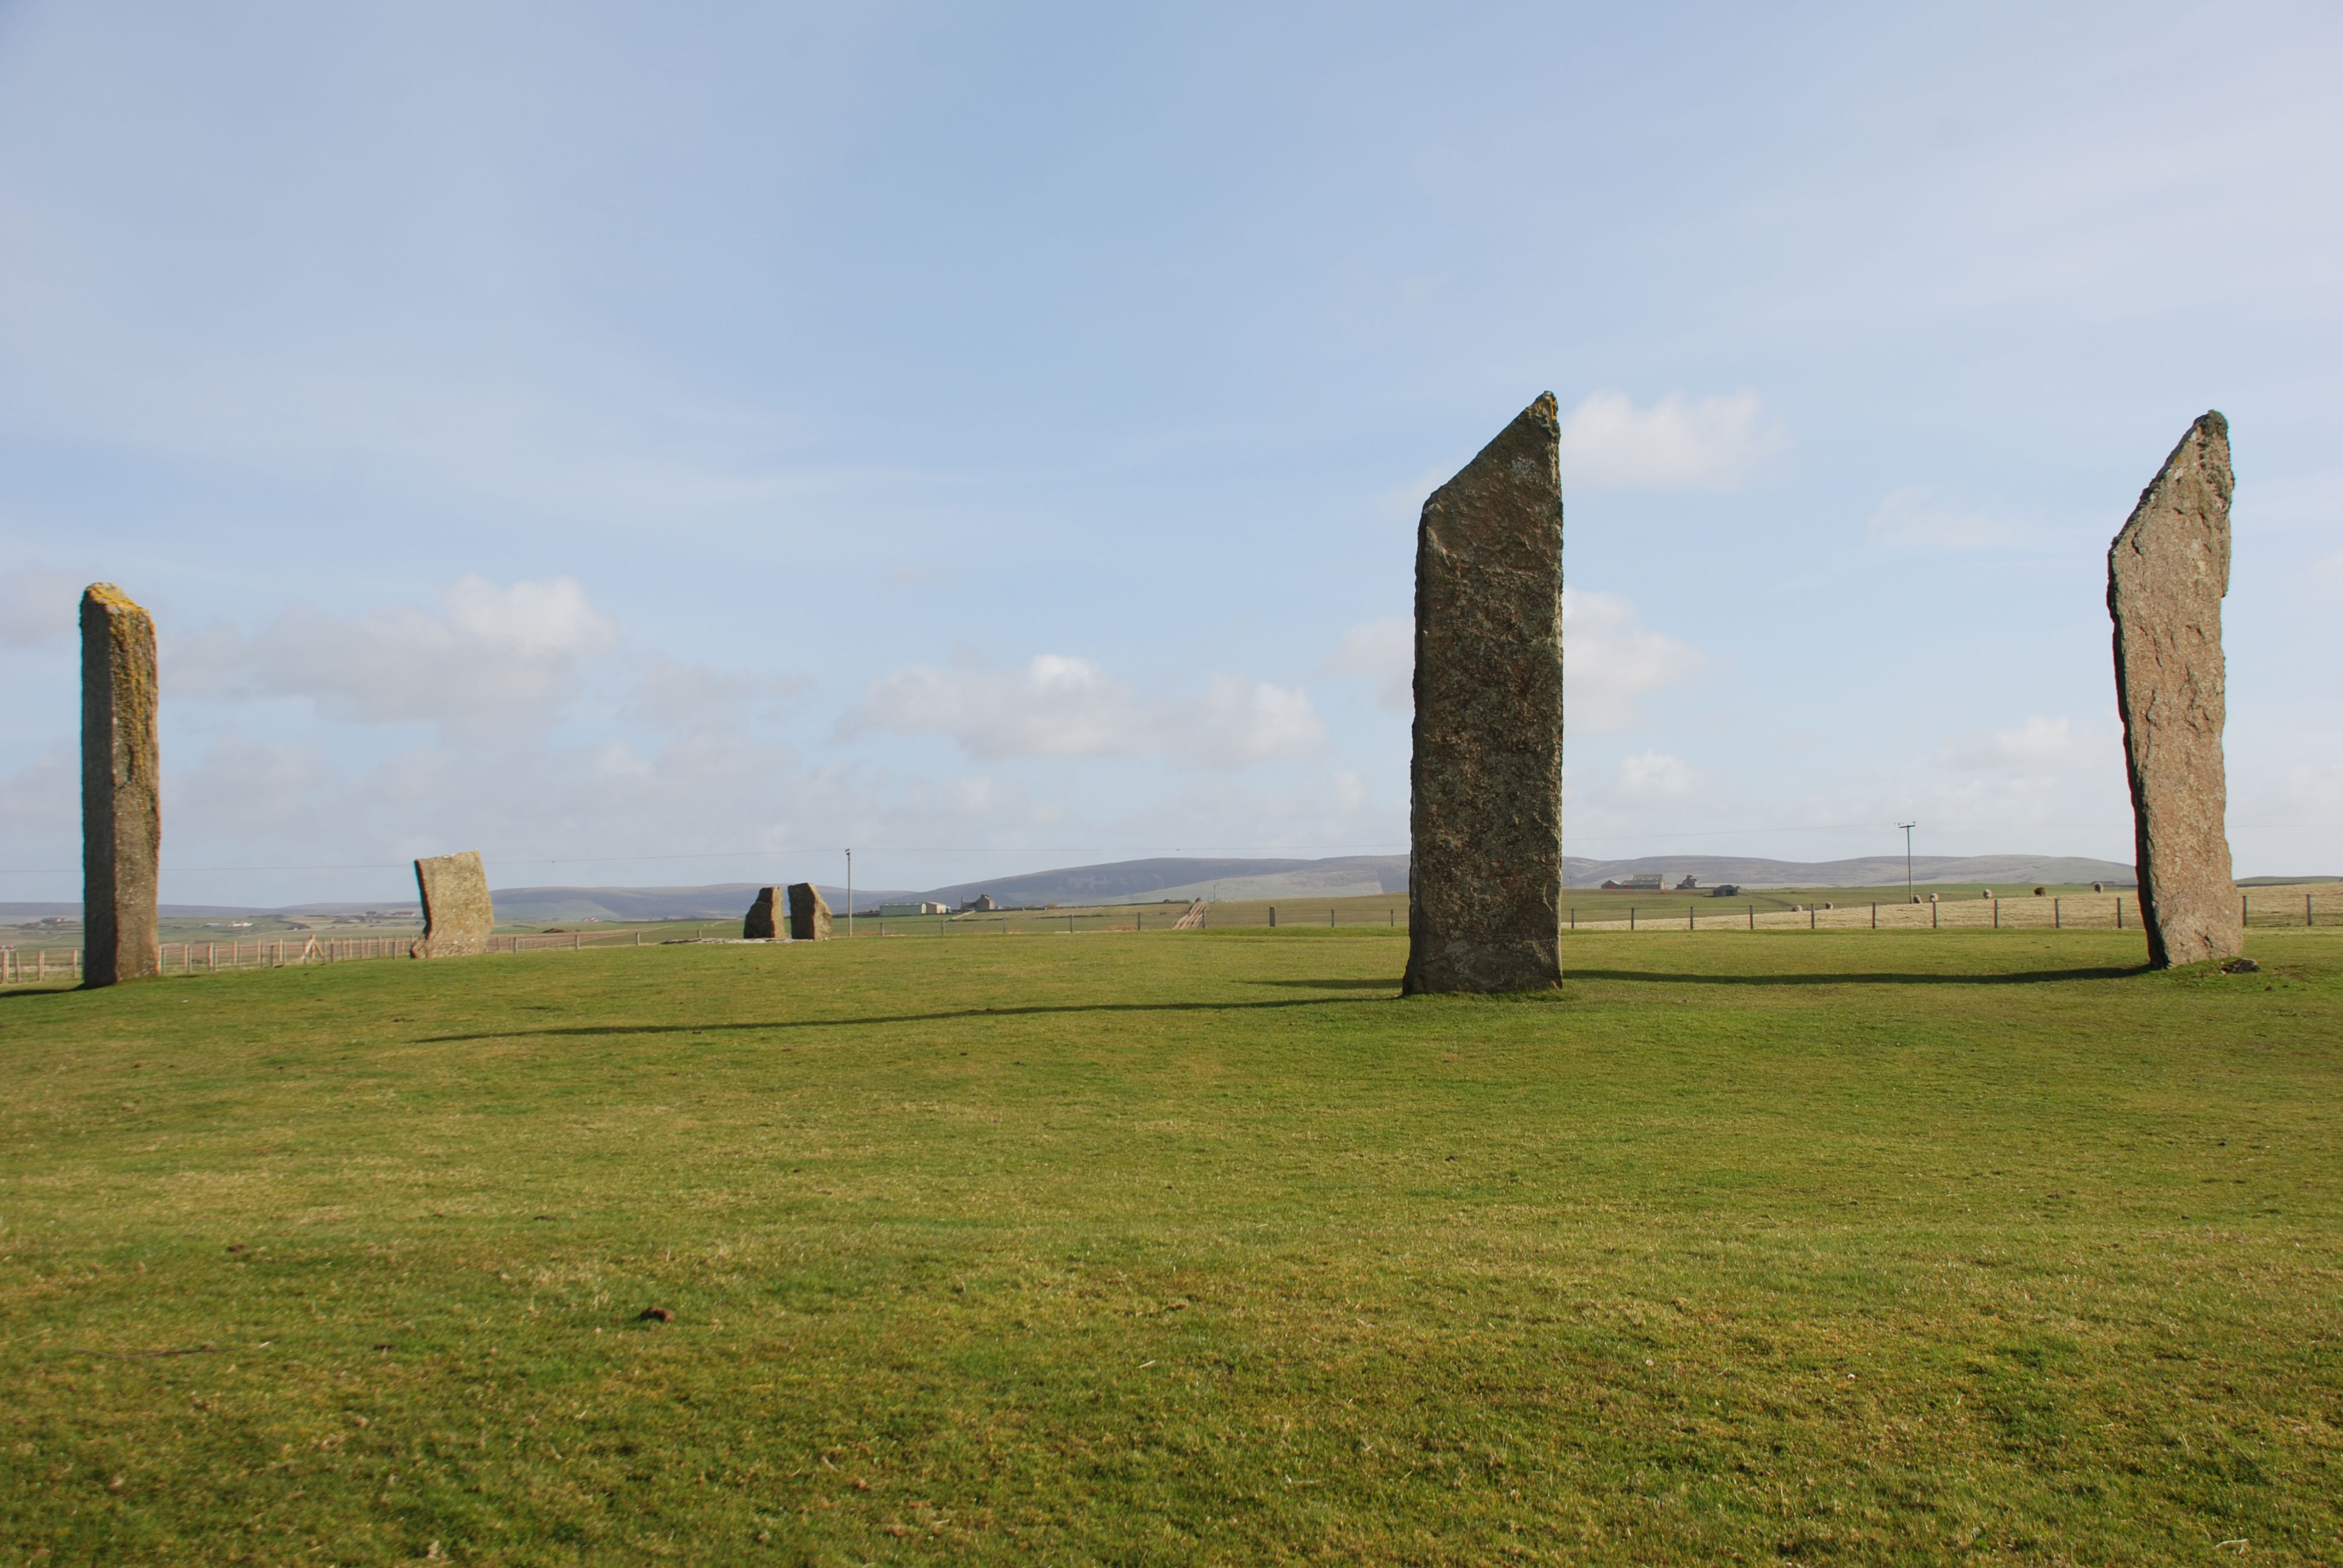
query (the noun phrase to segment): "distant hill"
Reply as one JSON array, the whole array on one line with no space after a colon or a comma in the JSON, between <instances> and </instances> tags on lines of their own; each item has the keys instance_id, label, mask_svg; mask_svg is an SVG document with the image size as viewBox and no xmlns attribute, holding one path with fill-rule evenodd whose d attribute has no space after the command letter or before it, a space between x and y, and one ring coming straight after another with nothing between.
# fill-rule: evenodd
<instances>
[{"instance_id":1,"label":"distant hill","mask_svg":"<svg viewBox=\"0 0 2343 1568\"><path fill-rule=\"evenodd\" d=\"M738 883L684 888L524 888L491 890L498 918L524 922L554 922L741 920L764 883ZM911 900L922 895L904 890L857 889L855 897L858 909L870 910L883 902ZM841 915L845 910L845 889L817 883L826 901Z\"/></svg>"},{"instance_id":2,"label":"distant hill","mask_svg":"<svg viewBox=\"0 0 2343 1568\"><path fill-rule=\"evenodd\" d=\"M1002 904L1074 904L1217 897L1233 900L1287 895L1336 896L1406 891L1407 856L1367 856L1313 859L1169 858L1108 863L972 881L930 890L925 897L955 905L985 892Z\"/></svg>"},{"instance_id":3,"label":"distant hill","mask_svg":"<svg viewBox=\"0 0 2343 1568\"><path fill-rule=\"evenodd\" d=\"M856 906L866 912L882 902L929 900L958 907L982 893L1005 906L1078 905L1203 898L1233 900L1289 897L1335 897L1406 892L1408 856L1391 855L1302 859L1156 858L1015 874L920 890L857 889ZM1727 881L1753 887L1878 887L1903 881L1906 863L1900 855L1810 863L1743 857L1688 855L1616 860L1566 859L1566 885L1587 888L1640 874L1661 873L1672 883L1689 874L1706 887ZM500 917L547 921L733 919L744 913L759 884L725 884L700 888L498 890L493 896ZM1915 880L1926 883L2036 882L2134 884L2131 866L2079 857L2004 855L1975 857L1914 857ZM824 898L843 913L844 890L824 883Z\"/></svg>"},{"instance_id":4,"label":"distant hill","mask_svg":"<svg viewBox=\"0 0 2343 1568\"><path fill-rule=\"evenodd\" d=\"M1866 857L1822 862L1796 862L1760 858L1685 855L1617 860L1567 859L1564 867L1568 887L1598 887L1604 881L1657 872L1672 885L1687 874L1708 887L1727 882L1754 887L1874 887L1902 883L1907 866L1902 855ZM1914 881L1923 883L2097 883L2129 888L2137 882L2133 866L2090 858L2029 855L1995 855L1972 857L1914 856L1910 863Z\"/></svg>"},{"instance_id":5,"label":"distant hill","mask_svg":"<svg viewBox=\"0 0 2343 1568\"><path fill-rule=\"evenodd\" d=\"M984 892L1002 905L1071 905L1196 899L1242 900L1393 894L1407 890L1408 856L1385 855L1283 859L1177 857L1130 860L1010 875L926 890L856 889L856 907L868 912L881 903L932 900L958 906ZM534 887L494 890L498 918L529 923L739 920L762 883L728 883L689 888ZM1566 859L1565 884L1577 889L1655 872L1673 884L1688 874L1706 888L1727 881L1751 887L1824 888L1894 885L1905 879L1906 861L1897 854L1810 863L1758 858L1689 854L1616 859ZM1996 855L1969 857L1915 856L1914 880L1927 883L2104 883L2129 888L2137 879L2128 864L2080 857ZM168 916L331 915L403 906L393 900L376 904L312 903L269 910L206 905L163 905ZM0 922L80 915L78 901L0 903ZM845 911L844 888L819 883L833 910ZM2250 878L2242 886L2324 879Z\"/></svg>"}]
</instances>

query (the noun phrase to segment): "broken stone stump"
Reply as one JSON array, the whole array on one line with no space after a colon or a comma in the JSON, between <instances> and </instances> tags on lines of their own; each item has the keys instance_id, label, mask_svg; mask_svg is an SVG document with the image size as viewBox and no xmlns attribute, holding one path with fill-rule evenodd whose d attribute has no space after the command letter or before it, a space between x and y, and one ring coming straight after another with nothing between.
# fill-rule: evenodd
<instances>
[{"instance_id":1,"label":"broken stone stump","mask_svg":"<svg viewBox=\"0 0 2343 1568\"><path fill-rule=\"evenodd\" d=\"M96 987L160 973L157 920L159 827L156 653L153 618L112 583L89 585L81 599L85 985Z\"/></svg>"},{"instance_id":2,"label":"broken stone stump","mask_svg":"<svg viewBox=\"0 0 2343 1568\"><path fill-rule=\"evenodd\" d=\"M414 864L425 921L424 934L410 948L410 956L418 959L472 955L486 951L494 920L491 898L480 856L474 850L416 860Z\"/></svg>"},{"instance_id":3,"label":"broken stone stump","mask_svg":"<svg viewBox=\"0 0 2343 1568\"><path fill-rule=\"evenodd\" d=\"M1562 796L1564 706L1562 628L1564 507L1558 470L1558 419L1554 396L1544 393L1424 503L1420 518L1416 570L1412 785L1411 937L1403 993L1523 990L1558 986L1563 906Z\"/></svg>"},{"instance_id":4,"label":"broken stone stump","mask_svg":"<svg viewBox=\"0 0 2343 1568\"><path fill-rule=\"evenodd\" d=\"M793 940L828 940L831 934L831 911L816 886L810 883L790 885L787 890L790 935Z\"/></svg>"},{"instance_id":5,"label":"broken stone stump","mask_svg":"<svg viewBox=\"0 0 2343 1568\"><path fill-rule=\"evenodd\" d=\"M2151 968L2228 958L2242 951L2243 934L2226 832L2226 783L2223 741L2227 699L2220 606L2227 589L2231 555L2230 503L2234 484L2226 418L2216 410L2197 419L2176 447L2109 548L2107 603L2114 625L2114 664L2134 811L2138 890Z\"/></svg>"},{"instance_id":6,"label":"broken stone stump","mask_svg":"<svg viewBox=\"0 0 2343 1568\"><path fill-rule=\"evenodd\" d=\"M781 889L766 887L759 889L744 920L743 931L744 940L772 940L781 935L777 927L777 908L782 905L786 896Z\"/></svg>"}]
</instances>

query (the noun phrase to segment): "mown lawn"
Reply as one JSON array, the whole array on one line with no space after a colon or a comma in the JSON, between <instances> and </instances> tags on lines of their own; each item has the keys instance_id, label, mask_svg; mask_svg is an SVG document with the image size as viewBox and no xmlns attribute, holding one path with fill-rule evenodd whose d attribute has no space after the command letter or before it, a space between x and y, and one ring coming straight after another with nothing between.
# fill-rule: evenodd
<instances>
[{"instance_id":1,"label":"mown lawn","mask_svg":"<svg viewBox=\"0 0 2343 1568\"><path fill-rule=\"evenodd\" d=\"M909 1563L2343 1561L2343 931L2254 932L2260 974L2139 973L2137 933L1581 934L1558 997L1393 1000L1403 932L1265 931L623 950L252 972L0 997L0 1563Z\"/></svg>"}]
</instances>

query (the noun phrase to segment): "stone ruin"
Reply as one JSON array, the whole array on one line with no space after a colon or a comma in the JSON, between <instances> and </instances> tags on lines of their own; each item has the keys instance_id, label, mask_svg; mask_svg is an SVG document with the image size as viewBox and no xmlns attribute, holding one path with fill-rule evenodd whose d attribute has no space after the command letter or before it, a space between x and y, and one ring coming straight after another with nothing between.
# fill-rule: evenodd
<instances>
[{"instance_id":1,"label":"stone ruin","mask_svg":"<svg viewBox=\"0 0 2343 1568\"><path fill-rule=\"evenodd\" d=\"M112 583L89 585L79 604L82 647L82 781L84 842L85 984L95 987L159 974L158 912L159 814L157 717L158 691L155 629L151 617Z\"/></svg>"},{"instance_id":2,"label":"stone ruin","mask_svg":"<svg viewBox=\"0 0 2343 1568\"><path fill-rule=\"evenodd\" d=\"M1409 955L1402 993L1524 990L1560 984L1563 908L1562 790L1564 726L1562 614L1564 510L1558 467L1558 417L1554 395L1543 394L1423 505L1419 527L1415 599Z\"/></svg>"},{"instance_id":3,"label":"stone ruin","mask_svg":"<svg viewBox=\"0 0 2343 1568\"><path fill-rule=\"evenodd\" d=\"M2226 781L2223 749L2226 701L2220 604L2227 590L2231 553L2230 503L2234 484L2226 418L2216 410L2197 418L2167 459L2109 548L2107 603L2114 625L2114 665L2135 822L2139 900L2152 968L2236 956L2242 951L2243 931L2226 833Z\"/></svg>"},{"instance_id":4,"label":"stone ruin","mask_svg":"<svg viewBox=\"0 0 2343 1568\"><path fill-rule=\"evenodd\" d=\"M828 940L831 934L831 911L816 886L810 883L790 885L787 890L790 938L794 940Z\"/></svg>"},{"instance_id":5,"label":"stone ruin","mask_svg":"<svg viewBox=\"0 0 2343 1568\"><path fill-rule=\"evenodd\" d=\"M494 920L492 901L480 855L473 850L446 856L417 859L414 864L425 922L424 934L410 947L410 956L417 959L475 955L486 951Z\"/></svg>"},{"instance_id":6,"label":"stone ruin","mask_svg":"<svg viewBox=\"0 0 2343 1568\"><path fill-rule=\"evenodd\" d=\"M782 889L772 887L760 888L743 920L743 940L787 940L778 928L779 910L785 907L786 894Z\"/></svg>"}]
</instances>

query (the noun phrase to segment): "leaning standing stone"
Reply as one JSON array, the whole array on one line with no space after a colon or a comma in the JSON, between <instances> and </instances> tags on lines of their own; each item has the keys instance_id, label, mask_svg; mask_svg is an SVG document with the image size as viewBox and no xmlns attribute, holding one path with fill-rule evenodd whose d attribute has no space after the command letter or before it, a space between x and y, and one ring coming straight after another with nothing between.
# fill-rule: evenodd
<instances>
[{"instance_id":1,"label":"leaning standing stone","mask_svg":"<svg viewBox=\"0 0 2343 1568\"><path fill-rule=\"evenodd\" d=\"M773 940L779 934L777 929L777 908L784 897L782 890L772 887L759 889L744 920L743 933L744 940Z\"/></svg>"},{"instance_id":2,"label":"leaning standing stone","mask_svg":"<svg viewBox=\"0 0 2343 1568\"><path fill-rule=\"evenodd\" d=\"M153 619L109 582L89 585L79 606L82 642L85 981L94 987L160 973L157 921L159 828L156 654Z\"/></svg>"},{"instance_id":3,"label":"leaning standing stone","mask_svg":"<svg viewBox=\"0 0 2343 1568\"><path fill-rule=\"evenodd\" d=\"M791 939L797 940L828 940L831 934L831 913L815 884L805 883L788 886L787 893Z\"/></svg>"},{"instance_id":4,"label":"leaning standing stone","mask_svg":"<svg viewBox=\"0 0 2343 1568\"><path fill-rule=\"evenodd\" d=\"M494 921L492 901L480 856L473 850L441 857L419 859L414 862L425 921L424 934L410 948L410 956L419 959L472 955L485 952Z\"/></svg>"},{"instance_id":5,"label":"leaning standing stone","mask_svg":"<svg viewBox=\"0 0 2343 1568\"><path fill-rule=\"evenodd\" d=\"M1424 505L1420 521L1416 576L1410 952L1403 992L1520 990L1561 983L1563 688L1563 514L1555 400L1544 393Z\"/></svg>"},{"instance_id":6,"label":"leaning standing stone","mask_svg":"<svg viewBox=\"0 0 2343 1568\"><path fill-rule=\"evenodd\" d=\"M2114 660L2135 818L2138 890L2151 967L2160 968L2241 953L2243 937L2226 832L2226 784L2223 745L2226 703L2220 606L2228 584L2231 548L2229 508L2234 485L2226 418L2217 410L2200 417L2175 448L2110 547L2107 602L2114 623Z\"/></svg>"}]
</instances>

